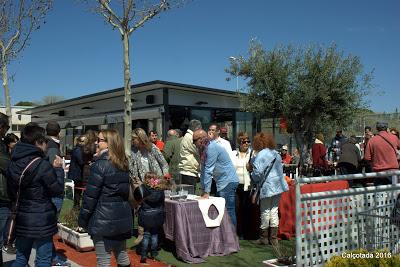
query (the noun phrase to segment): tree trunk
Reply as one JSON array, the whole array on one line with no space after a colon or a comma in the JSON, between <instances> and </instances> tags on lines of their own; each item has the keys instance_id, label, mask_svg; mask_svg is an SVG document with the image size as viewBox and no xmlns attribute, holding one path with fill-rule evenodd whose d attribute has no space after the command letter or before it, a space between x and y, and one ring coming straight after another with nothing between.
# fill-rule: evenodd
<instances>
[{"instance_id":1,"label":"tree trunk","mask_svg":"<svg viewBox=\"0 0 400 267\"><path fill-rule=\"evenodd\" d=\"M8 75L7 66L5 63L2 67L2 77L4 92L5 99L6 113L9 119L9 126L12 127L12 120L11 105L9 88L8 81Z\"/></svg>"},{"instance_id":2,"label":"tree trunk","mask_svg":"<svg viewBox=\"0 0 400 267\"><path fill-rule=\"evenodd\" d=\"M272 118L272 134L275 140L276 136L274 135L276 134L275 123L276 125L275 120L276 118L275 113Z\"/></svg>"},{"instance_id":3,"label":"tree trunk","mask_svg":"<svg viewBox=\"0 0 400 267\"><path fill-rule=\"evenodd\" d=\"M306 162L307 156L306 156L308 151L307 150L307 145L304 143L303 136L300 130L294 129L294 137L297 145L297 149L299 150L300 157L299 168L299 172L300 176L303 172L303 169L304 165Z\"/></svg>"},{"instance_id":4,"label":"tree trunk","mask_svg":"<svg viewBox=\"0 0 400 267\"><path fill-rule=\"evenodd\" d=\"M124 140L125 152L130 162L131 156L131 143L132 119L131 112L132 108L131 95L131 80L130 71L129 48L129 34L125 31L123 35L123 54L124 76L124 90L125 94L124 101Z\"/></svg>"}]
</instances>

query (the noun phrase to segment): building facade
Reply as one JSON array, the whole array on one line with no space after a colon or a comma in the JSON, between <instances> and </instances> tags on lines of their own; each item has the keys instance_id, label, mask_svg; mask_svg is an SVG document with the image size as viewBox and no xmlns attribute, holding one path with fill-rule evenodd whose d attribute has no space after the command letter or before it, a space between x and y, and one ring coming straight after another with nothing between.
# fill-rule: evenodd
<instances>
[{"instance_id":1,"label":"building facade","mask_svg":"<svg viewBox=\"0 0 400 267\"><path fill-rule=\"evenodd\" d=\"M231 140L235 141L237 134L241 131L245 131L252 137L255 133L256 122L253 114L240 111L239 97L236 92L192 85L160 81L153 81L132 86L132 128L140 127L147 131L156 130L162 138L169 129L180 129L185 132L191 119L197 119L201 121L205 130L211 122L216 122L228 129L228 135ZM72 149L74 138L89 129L98 130L108 128L114 128L124 135L124 92L123 88L116 89L83 96L48 105L36 107L21 113L31 115L32 121L44 126L50 120L58 121L62 129L61 133L66 150Z\"/></svg>"},{"instance_id":2,"label":"building facade","mask_svg":"<svg viewBox=\"0 0 400 267\"><path fill-rule=\"evenodd\" d=\"M20 132L23 127L28 123L31 122L31 115L29 115L29 112L22 114L20 112L28 110L32 108L33 107L25 106L12 106L11 109L11 115L12 113L10 124L11 124L11 128L9 129L8 133L13 133L20 137ZM6 114L6 107L4 106L0 106L0 112Z\"/></svg>"}]
</instances>

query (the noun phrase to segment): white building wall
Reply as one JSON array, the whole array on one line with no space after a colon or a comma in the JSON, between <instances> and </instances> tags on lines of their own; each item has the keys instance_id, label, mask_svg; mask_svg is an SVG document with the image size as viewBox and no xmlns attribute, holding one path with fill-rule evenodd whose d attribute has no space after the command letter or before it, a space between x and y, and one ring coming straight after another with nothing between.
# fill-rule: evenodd
<instances>
[{"instance_id":1,"label":"white building wall","mask_svg":"<svg viewBox=\"0 0 400 267\"><path fill-rule=\"evenodd\" d=\"M31 108L32 107L20 106L13 106L11 107L12 117L10 123L12 126L8 132L11 132L15 134L20 137L20 131L23 127L25 125L30 122L31 122L31 115L27 115L17 114L19 111ZM4 106L0 106L0 112L6 114L6 107Z\"/></svg>"}]
</instances>

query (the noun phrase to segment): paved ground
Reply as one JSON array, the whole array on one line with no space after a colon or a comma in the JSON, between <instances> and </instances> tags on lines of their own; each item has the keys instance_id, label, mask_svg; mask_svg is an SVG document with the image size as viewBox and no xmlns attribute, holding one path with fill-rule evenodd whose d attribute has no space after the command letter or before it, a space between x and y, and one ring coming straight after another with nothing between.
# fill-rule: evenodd
<instances>
[{"instance_id":1,"label":"paved ground","mask_svg":"<svg viewBox=\"0 0 400 267\"><path fill-rule=\"evenodd\" d=\"M8 267L11 266L15 259L15 254L8 254L3 252L3 259L4 263L3 265L4 267ZM34 248L30 256L29 265L31 267L35 266L34 262L35 258L35 253L36 255ZM68 262L70 262L72 267L81 267L81 266L75 263L68 260Z\"/></svg>"}]
</instances>

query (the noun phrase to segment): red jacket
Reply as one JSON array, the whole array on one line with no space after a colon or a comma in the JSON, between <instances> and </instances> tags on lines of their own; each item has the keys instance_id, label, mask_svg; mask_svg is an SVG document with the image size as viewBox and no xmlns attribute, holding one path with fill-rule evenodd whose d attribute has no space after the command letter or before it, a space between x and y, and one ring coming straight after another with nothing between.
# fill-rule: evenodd
<instances>
[{"instance_id":1,"label":"red jacket","mask_svg":"<svg viewBox=\"0 0 400 267\"><path fill-rule=\"evenodd\" d=\"M161 151L163 151L164 147L164 142L160 141L162 140L158 140L153 144L155 144L157 148Z\"/></svg>"},{"instance_id":2,"label":"red jacket","mask_svg":"<svg viewBox=\"0 0 400 267\"><path fill-rule=\"evenodd\" d=\"M328 163L326 159L325 158L327 151L323 143L314 143L312 146L312 154L313 166L316 167L327 167L328 165Z\"/></svg>"},{"instance_id":3,"label":"red jacket","mask_svg":"<svg viewBox=\"0 0 400 267\"><path fill-rule=\"evenodd\" d=\"M365 152L365 159L371 162L372 169L376 172L388 170L398 169L399 167L396 154L393 148L400 149L400 144L399 139L394 135L385 131L380 131L378 135L373 136L368 142ZM383 137L391 143L391 145L382 138Z\"/></svg>"}]
</instances>

